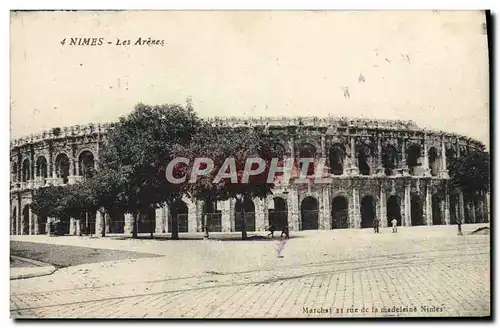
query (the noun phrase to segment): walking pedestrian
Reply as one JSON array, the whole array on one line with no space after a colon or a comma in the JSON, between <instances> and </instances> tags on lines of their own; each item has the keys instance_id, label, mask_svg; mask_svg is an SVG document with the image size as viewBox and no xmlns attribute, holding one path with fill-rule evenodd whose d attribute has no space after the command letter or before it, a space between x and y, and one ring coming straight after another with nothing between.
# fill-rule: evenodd
<instances>
[{"instance_id":1,"label":"walking pedestrian","mask_svg":"<svg viewBox=\"0 0 500 328\"><path fill-rule=\"evenodd\" d=\"M392 231L393 233L397 233L397 219L395 218L393 218L391 222L392 224Z\"/></svg>"},{"instance_id":2,"label":"walking pedestrian","mask_svg":"<svg viewBox=\"0 0 500 328\"><path fill-rule=\"evenodd\" d=\"M288 225L285 225L283 228L282 233L281 231L281 236L282 238L284 234L285 235L285 239L289 239L289 229Z\"/></svg>"},{"instance_id":3,"label":"walking pedestrian","mask_svg":"<svg viewBox=\"0 0 500 328\"><path fill-rule=\"evenodd\" d=\"M375 217L373 220L374 233L379 233L379 219Z\"/></svg>"},{"instance_id":4,"label":"walking pedestrian","mask_svg":"<svg viewBox=\"0 0 500 328\"><path fill-rule=\"evenodd\" d=\"M269 232L268 237L274 238L274 236L275 228L273 224L271 224L268 229Z\"/></svg>"}]
</instances>

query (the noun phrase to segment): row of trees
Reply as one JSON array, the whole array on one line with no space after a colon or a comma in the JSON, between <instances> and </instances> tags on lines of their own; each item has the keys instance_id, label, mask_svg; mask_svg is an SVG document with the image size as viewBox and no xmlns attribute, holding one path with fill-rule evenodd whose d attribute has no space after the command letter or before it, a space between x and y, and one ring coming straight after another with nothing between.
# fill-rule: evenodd
<instances>
[{"instance_id":1,"label":"row of trees","mask_svg":"<svg viewBox=\"0 0 500 328\"><path fill-rule=\"evenodd\" d=\"M98 169L86 180L77 184L65 186L51 186L38 189L34 194L32 206L33 212L38 215L66 220L71 217L80 218L89 212L116 213L117 210L132 214L133 222L132 236L137 238L137 222L139 215L165 205L169 207L172 220L172 239L178 239L178 223L175 203L185 196L212 202L234 198L241 202L247 198L265 198L270 193L275 184L266 182L271 158L283 159L284 148L278 147L272 135L262 129L214 127L199 118L188 101L187 106L173 105L150 106L139 103L132 113L120 119L108 133L107 143L99 155ZM489 154L482 150L462 155L452 160L449 166L451 187L463 190L465 195L474 195L489 190ZM176 157L188 158L192 164L196 158L210 158L214 163L214 167L210 174L200 177L193 183L186 181L179 184L168 183L165 175L167 164ZM267 168L259 175L251 176L247 183L242 183L243 169L247 159L257 157L264 159ZM221 167L226 168L225 163L226 158L235 158L236 169L238 173L236 182L227 177L214 184L214 178ZM177 176L191 175L192 165L176 165L174 171ZM243 219L242 238L246 239L246 225ZM207 225L204 221L205 230Z\"/></svg>"},{"instance_id":2,"label":"row of trees","mask_svg":"<svg viewBox=\"0 0 500 328\"><path fill-rule=\"evenodd\" d=\"M90 178L78 184L66 186L50 186L38 189L34 194L32 208L34 214L66 220L72 217L82 217L88 212L114 213L117 209L133 215L133 225L132 236L137 238L137 222L139 215L165 205L169 207L172 220L172 239L178 239L178 228L176 208L175 204L184 196L193 197L207 201L218 201L235 198L242 203L246 198L265 197L270 193L275 184L266 182L270 162L272 157L283 158L283 150L275 145L274 139L262 129L223 129L212 126L198 117L189 102L187 106L173 105L150 106L139 103L131 114L121 118L109 133L107 142L99 156L98 169ZM174 184L168 182L165 175L167 164L174 158L180 156L188 158L192 164L196 158L210 158L214 163L214 168L208 175L199 177L194 183L187 182ZM253 176L245 183L241 183L246 158L262 157L267 163L266 169L262 174ZM226 159L235 157L238 182L233 181L227 177L214 184L214 178ZM174 174L179 176L190 175L194 167L179 165L175 167ZM246 239L246 225L243 223L242 238Z\"/></svg>"}]
</instances>

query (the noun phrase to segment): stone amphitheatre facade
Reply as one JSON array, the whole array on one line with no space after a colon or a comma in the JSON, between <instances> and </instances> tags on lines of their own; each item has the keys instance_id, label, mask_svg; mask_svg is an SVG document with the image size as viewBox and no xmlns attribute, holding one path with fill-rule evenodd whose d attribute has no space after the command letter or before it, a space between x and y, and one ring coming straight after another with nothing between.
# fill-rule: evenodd
<instances>
[{"instance_id":1,"label":"stone amphitheatre facade","mask_svg":"<svg viewBox=\"0 0 500 328\"><path fill-rule=\"evenodd\" d=\"M325 157L332 184L320 184L277 186L268 199L253 199L241 204L231 200L210 204L194 199L184 199L178 206L180 232L203 232L202 215L207 214L209 230L222 232L241 231L242 222L241 211L243 205L248 231L263 231L272 223L278 230L287 223L291 230L358 228L371 227L373 218L378 217L385 228L393 217L403 226L454 224L459 217L465 222L489 222L489 194L484 194L471 201L464 201L459 191L446 189L444 182L448 177L447 163L450 158L483 147L480 142L467 137L445 132L421 129L410 121L394 121L338 118L297 117L261 118L213 118L209 120L214 126L262 126L277 137L287 156L304 157ZM12 141L10 151L11 177L10 201L11 205L11 234L45 234L50 227L46 223L54 219L36 217L30 207L34 190L47 185L73 184L84 179L89 168L97 166L100 149L105 146L107 130L112 129L112 124L90 124L90 125L55 128L50 131ZM91 212L85 219L85 229L93 233L129 233L133 230L131 214L115 213L104 218ZM161 233L170 231L169 208L161 208L141 215L138 225L139 232L153 231ZM77 223L80 218L71 218L66 228L68 234L79 234L82 225Z\"/></svg>"}]
</instances>

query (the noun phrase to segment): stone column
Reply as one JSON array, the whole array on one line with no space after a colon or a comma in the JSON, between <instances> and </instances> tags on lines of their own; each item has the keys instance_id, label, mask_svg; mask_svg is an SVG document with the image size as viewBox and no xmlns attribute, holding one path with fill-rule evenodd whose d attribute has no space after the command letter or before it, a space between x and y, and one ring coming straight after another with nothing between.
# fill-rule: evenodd
<instances>
[{"instance_id":1,"label":"stone column","mask_svg":"<svg viewBox=\"0 0 500 328\"><path fill-rule=\"evenodd\" d=\"M424 216L426 221L426 225L429 226L433 225L432 201L432 196L431 192L430 183L428 180L425 187L425 199Z\"/></svg>"},{"instance_id":2,"label":"stone column","mask_svg":"<svg viewBox=\"0 0 500 328\"><path fill-rule=\"evenodd\" d=\"M202 210L199 210L197 204L198 206L198 201L194 199L192 199L192 201L187 204L188 208L188 231L189 233L193 233L201 231L201 229L197 226L199 226L197 218L201 218L202 212Z\"/></svg>"},{"instance_id":3,"label":"stone column","mask_svg":"<svg viewBox=\"0 0 500 328\"><path fill-rule=\"evenodd\" d=\"M348 207L351 213L349 213L349 227L351 228L355 228L359 229L361 226L361 222L359 198L359 193L357 185L353 185L352 188L352 201L348 203L352 204L353 205Z\"/></svg>"},{"instance_id":4,"label":"stone column","mask_svg":"<svg viewBox=\"0 0 500 328\"><path fill-rule=\"evenodd\" d=\"M404 216L405 226L411 226L411 183L408 182L405 186L404 203Z\"/></svg>"},{"instance_id":5,"label":"stone column","mask_svg":"<svg viewBox=\"0 0 500 328\"><path fill-rule=\"evenodd\" d=\"M96 236L101 237L103 232L105 231L105 223L104 225L105 220L105 216L106 214L101 212L101 211L96 212L95 231Z\"/></svg>"},{"instance_id":6,"label":"stone column","mask_svg":"<svg viewBox=\"0 0 500 328\"><path fill-rule=\"evenodd\" d=\"M326 230L330 230L331 228L331 209L329 187L327 186L323 186L322 191L322 200L321 202L323 206L322 223L322 229Z\"/></svg>"},{"instance_id":7,"label":"stone column","mask_svg":"<svg viewBox=\"0 0 500 328\"><path fill-rule=\"evenodd\" d=\"M350 163L351 161L349 171L350 171L350 175L356 176L359 175L359 169L357 166L356 150L355 143L355 138L354 136L350 136Z\"/></svg>"},{"instance_id":8,"label":"stone column","mask_svg":"<svg viewBox=\"0 0 500 328\"><path fill-rule=\"evenodd\" d=\"M475 199L473 199L471 203L471 214L472 222L475 223L476 223L476 210Z\"/></svg>"},{"instance_id":9,"label":"stone column","mask_svg":"<svg viewBox=\"0 0 500 328\"><path fill-rule=\"evenodd\" d=\"M33 234L33 230L34 224L33 224L31 208L29 206L28 209L28 231L26 233L27 235L31 235Z\"/></svg>"},{"instance_id":10,"label":"stone column","mask_svg":"<svg viewBox=\"0 0 500 328\"><path fill-rule=\"evenodd\" d=\"M448 189L446 187L445 191L444 210L444 217L445 223L446 225L450 225L450 201Z\"/></svg>"},{"instance_id":11,"label":"stone column","mask_svg":"<svg viewBox=\"0 0 500 328\"><path fill-rule=\"evenodd\" d=\"M230 200L227 200L219 202L220 206L221 214L221 228L222 232L228 232L232 231L231 228L231 207Z\"/></svg>"},{"instance_id":12,"label":"stone column","mask_svg":"<svg viewBox=\"0 0 500 328\"><path fill-rule=\"evenodd\" d=\"M72 235L77 235L76 230L76 226L77 220L75 218L71 217L69 223L69 234Z\"/></svg>"},{"instance_id":13,"label":"stone column","mask_svg":"<svg viewBox=\"0 0 500 328\"><path fill-rule=\"evenodd\" d=\"M422 168L422 175L425 177L430 177L431 175L430 169L429 166L428 149L427 142L427 137L425 133L424 136L424 160Z\"/></svg>"},{"instance_id":14,"label":"stone column","mask_svg":"<svg viewBox=\"0 0 500 328\"><path fill-rule=\"evenodd\" d=\"M54 218L47 218L46 227L46 233L47 235L51 235L52 233L52 226L51 228L52 223L54 220Z\"/></svg>"},{"instance_id":15,"label":"stone column","mask_svg":"<svg viewBox=\"0 0 500 328\"><path fill-rule=\"evenodd\" d=\"M298 190L295 188L291 188L288 195L287 204L289 204L288 209L288 218L289 230L292 231L297 231L301 230L300 217L300 210L298 202Z\"/></svg>"},{"instance_id":16,"label":"stone column","mask_svg":"<svg viewBox=\"0 0 500 328\"><path fill-rule=\"evenodd\" d=\"M105 227L104 227L106 235L107 234L109 234L111 230L110 227L111 229L111 223L112 219L110 215L106 211L106 219L104 223L105 223Z\"/></svg>"},{"instance_id":17,"label":"stone column","mask_svg":"<svg viewBox=\"0 0 500 328\"><path fill-rule=\"evenodd\" d=\"M441 141L441 167L440 178L444 179L448 179L449 177L449 175L447 167L446 153L445 142L443 138Z\"/></svg>"},{"instance_id":18,"label":"stone column","mask_svg":"<svg viewBox=\"0 0 500 328\"><path fill-rule=\"evenodd\" d=\"M74 174L75 161L73 156L72 155L69 159L69 166L70 164L68 179L68 184L72 184L76 183L76 178ZM97 228L97 223L96 226Z\"/></svg>"},{"instance_id":19,"label":"stone column","mask_svg":"<svg viewBox=\"0 0 500 328\"><path fill-rule=\"evenodd\" d=\"M383 166L382 157L382 152L381 139L378 135L377 138L377 169L376 171L377 175L382 176L384 176L385 175L385 171Z\"/></svg>"},{"instance_id":20,"label":"stone column","mask_svg":"<svg viewBox=\"0 0 500 328\"><path fill-rule=\"evenodd\" d=\"M380 192L379 211L381 227L384 228L388 226L387 217L387 207L386 192L384 186L380 186Z\"/></svg>"},{"instance_id":21,"label":"stone column","mask_svg":"<svg viewBox=\"0 0 500 328\"><path fill-rule=\"evenodd\" d=\"M132 234L133 228L133 215L129 213L125 213L124 216L124 234Z\"/></svg>"},{"instance_id":22,"label":"stone column","mask_svg":"<svg viewBox=\"0 0 500 328\"><path fill-rule=\"evenodd\" d=\"M264 214L264 200L259 198L257 198L253 200L255 205L255 231L265 231L266 229L266 224Z\"/></svg>"},{"instance_id":23,"label":"stone column","mask_svg":"<svg viewBox=\"0 0 500 328\"><path fill-rule=\"evenodd\" d=\"M460 189L459 193L458 206L458 210L457 214L460 220L460 222L465 223L465 214L464 197L463 193Z\"/></svg>"},{"instance_id":24,"label":"stone column","mask_svg":"<svg viewBox=\"0 0 500 328\"><path fill-rule=\"evenodd\" d=\"M163 212L164 212L164 208L162 207L155 209L155 233L165 233L165 224Z\"/></svg>"},{"instance_id":25,"label":"stone column","mask_svg":"<svg viewBox=\"0 0 500 328\"><path fill-rule=\"evenodd\" d=\"M76 219L75 222L75 235L80 236L81 234L81 224L80 219Z\"/></svg>"}]
</instances>

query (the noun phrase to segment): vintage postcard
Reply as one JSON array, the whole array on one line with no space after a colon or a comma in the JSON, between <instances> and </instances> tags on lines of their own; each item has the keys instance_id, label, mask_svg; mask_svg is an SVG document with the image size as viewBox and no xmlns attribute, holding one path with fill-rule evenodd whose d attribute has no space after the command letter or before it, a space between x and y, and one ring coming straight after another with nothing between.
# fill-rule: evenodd
<instances>
[{"instance_id":1,"label":"vintage postcard","mask_svg":"<svg viewBox=\"0 0 500 328\"><path fill-rule=\"evenodd\" d=\"M488 13L483 11L10 11L10 313L12 318L245 318L250 319L299 318L322 319L340 318L491 317L490 196L490 99Z\"/></svg>"}]
</instances>

